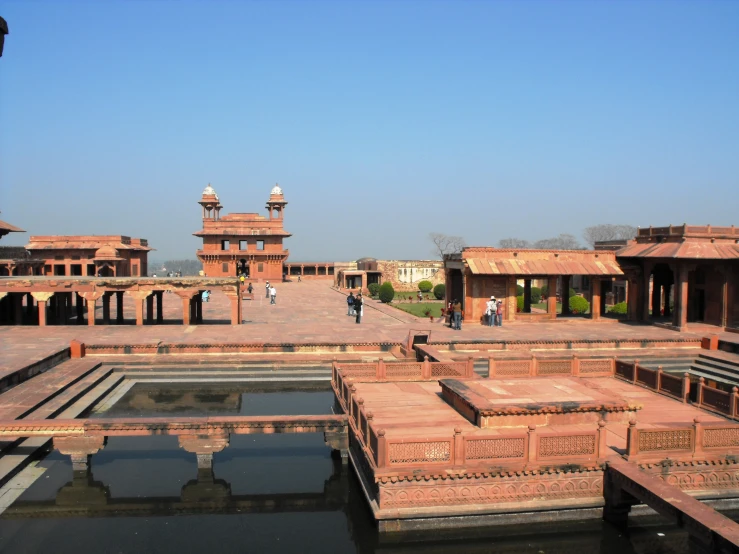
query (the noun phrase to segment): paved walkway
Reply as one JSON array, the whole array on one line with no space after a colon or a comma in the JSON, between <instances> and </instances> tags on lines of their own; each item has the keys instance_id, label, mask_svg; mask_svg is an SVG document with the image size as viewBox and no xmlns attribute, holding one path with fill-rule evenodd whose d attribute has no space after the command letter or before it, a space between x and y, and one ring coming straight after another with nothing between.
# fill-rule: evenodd
<instances>
[{"instance_id":1,"label":"paved walkway","mask_svg":"<svg viewBox=\"0 0 739 554\"><path fill-rule=\"evenodd\" d=\"M72 339L99 344L156 344L162 341L195 344L222 343L327 343L336 344L402 342L407 338L409 330L431 330L431 341L498 340L640 339L669 339L700 336L650 326L583 320L548 323L512 323L499 328L468 324L460 331L451 330L440 321L432 322L425 318L416 318L405 312L372 300L367 301L362 323L357 325L347 313L344 293L332 288L327 281L279 283L276 305L270 305L261 285L256 287L254 299L243 301L242 318L245 324L238 326L229 325L230 302L222 292L213 289L210 303L203 304L204 321L211 324L184 326L180 323L182 303L176 294L164 294L164 316L167 324L138 327L132 324L135 312L132 301L126 297L124 309L128 325L66 325L41 328L37 326L0 326L0 375L45 357L67 346ZM114 303L111 315L115 317ZM98 319L103 316L99 308Z\"/></svg>"}]
</instances>

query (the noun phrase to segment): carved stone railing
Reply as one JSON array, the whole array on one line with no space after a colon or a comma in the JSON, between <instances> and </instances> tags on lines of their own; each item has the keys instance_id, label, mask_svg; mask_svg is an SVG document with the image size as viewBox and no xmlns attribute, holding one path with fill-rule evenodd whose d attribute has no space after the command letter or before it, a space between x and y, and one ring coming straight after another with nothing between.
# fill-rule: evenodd
<instances>
[{"instance_id":1,"label":"carved stone railing","mask_svg":"<svg viewBox=\"0 0 739 554\"><path fill-rule=\"evenodd\" d=\"M551 376L578 376L587 377L610 376L614 374L616 362L615 358L596 358L586 359L575 356L563 358L537 358L533 356L526 358L496 360L493 356L488 358L489 378L517 378Z\"/></svg>"},{"instance_id":2,"label":"carved stone railing","mask_svg":"<svg viewBox=\"0 0 739 554\"><path fill-rule=\"evenodd\" d=\"M386 362L381 359L376 362L362 363L344 363L332 362L332 380L335 384L335 388L340 389L337 384L340 380L351 379L355 382L418 381L437 380L443 378L475 378L473 357L469 357L467 361L459 362L431 362L426 355L423 362Z\"/></svg>"},{"instance_id":3,"label":"carved stone railing","mask_svg":"<svg viewBox=\"0 0 739 554\"><path fill-rule=\"evenodd\" d=\"M651 425L640 426L633 420L629 425L627 439L627 459L638 461L652 461L668 459L679 460L679 459L710 458L714 456L722 457L739 454L739 425L728 423L704 423L697 417L692 424L666 424L660 427Z\"/></svg>"},{"instance_id":4,"label":"carved stone railing","mask_svg":"<svg viewBox=\"0 0 739 554\"><path fill-rule=\"evenodd\" d=\"M690 393L690 377L688 373L684 373L683 377L678 377L664 372L661 365L655 370L644 367L640 365L638 360L631 362L626 362L622 360L615 360L615 376L631 383L677 399L687 403Z\"/></svg>"}]
</instances>

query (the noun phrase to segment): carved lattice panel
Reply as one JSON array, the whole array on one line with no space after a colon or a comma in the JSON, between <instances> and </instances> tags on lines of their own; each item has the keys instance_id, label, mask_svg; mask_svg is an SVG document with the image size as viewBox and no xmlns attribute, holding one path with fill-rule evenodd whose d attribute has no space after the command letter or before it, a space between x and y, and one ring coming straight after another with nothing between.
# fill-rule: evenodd
<instances>
[{"instance_id":1,"label":"carved lattice panel","mask_svg":"<svg viewBox=\"0 0 739 554\"><path fill-rule=\"evenodd\" d=\"M640 451L656 451L679 450L692 450L692 430L671 430L667 431L640 431L638 443Z\"/></svg>"},{"instance_id":2,"label":"carved lattice panel","mask_svg":"<svg viewBox=\"0 0 739 554\"><path fill-rule=\"evenodd\" d=\"M571 375L571 361L548 361L540 360L538 363L538 375Z\"/></svg>"},{"instance_id":3,"label":"carved lattice panel","mask_svg":"<svg viewBox=\"0 0 739 554\"><path fill-rule=\"evenodd\" d=\"M610 373L612 370L612 360L580 360L580 374L601 373Z\"/></svg>"},{"instance_id":4,"label":"carved lattice panel","mask_svg":"<svg viewBox=\"0 0 739 554\"><path fill-rule=\"evenodd\" d=\"M451 377L464 376L465 368L465 363L439 363L435 362L431 364L431 376L440 378L445 377Z\"/></svg>"},{"instance_id":5,"label":"carved lattice panel","mask_svg":"<svg viewBox=\"0 0 739 554\"><path fill-rule=\"evenodd\" d=\"M435 442L390 443L389 447L389 458L390 464L403 464L433 462L445 462L450 460L450 441L438 441Z\"/></svg>"},{"instance_id":6,"label":"carved lattice panel","mask_svg":"<svg viewBox=\"0 0 739 554\"><path fill-rule=\"evenodd\" d=\"M582 455L593 454L595 451L596 436L592 435L572 435L568 436L549 436L541 437L539 441L539 449L538 453L540 457L549 457L575 455Z\"/></svg>"},{"instance_id":7,"label":"carved lattice panel","mask_svg":"<svg viewBox=\"0 0 739 554\"><path fill-rule=\"evenodd\" d=\"M720 447L739 446L739 428L728 428L726 429L708 429L704 430L703 441L703 447Z\"/></svg>"},{"instance_id":8,"label":"carved lattice panel","mask_svg":"<svg viewBox=\"0 0 739 554\"><path fill-rule=\"evenodd\" d=\"M525 445L526 439L523 437L519 438L482 439L478 440L467 440L465 447L465 459L470 460L505 458L523 458L525 453Z\"/></svg>"},{"instance_id":9,"label":"carved lattice panel","mask_svg":"<svg viewBox=\"0 0 739 554\"><path fill-rule=\"evenodd\" d=\"M385 369L387 379L398 378L405 378L412 377L421 379L422 374L421 363L417 362L413 362L409 363L398 363L386 364Z\"/></svg>"},{"instance_id":10,"label":"carved lattice panel","mask_svg":"<svg viewBox=\"0 0 739 554\"><path fill-rule=\"evenodd\" d=\"M495 376L520 376L529 375L530 369L530 361L497 361L495 364Z\"/></svg>"}]
</instances>

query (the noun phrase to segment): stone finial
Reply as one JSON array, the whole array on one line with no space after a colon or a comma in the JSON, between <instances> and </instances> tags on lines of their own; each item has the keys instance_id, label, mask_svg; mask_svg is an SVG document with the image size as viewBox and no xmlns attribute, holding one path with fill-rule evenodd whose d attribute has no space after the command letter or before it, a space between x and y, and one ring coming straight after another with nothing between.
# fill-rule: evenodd
<instances>
[{"instance_id":1,"label":"stone finial","mask_svg":"<svg viewBox=\"0 0 739 554\"><path fill-rule=\"evenodd\" d=\"M529 424L528 427L529 432L532 432L536 430L536 425L534 424Z\"/></svg>"},{"instance_id":2,"label":"stone finial","mask_svg":"<svg viewBox=\"0 0 739 554\"><path fill-rule=\"evenodd\" d=\"M604 428L606 426L606 422L604 420L600 420L599 422L598 420L598 427L600 428Z\"/></svg>"},{"instance_id":3,"label":"stone finial","mask_svg":"<svg viewBox=\"0 0 739 554\"><path fill-rule=\"evenodd\" d=\"M383 429L377 432L378 437L384 437L385 435L385 430Z\"/></svg>"},{"instance_id":4,"label":"stone finial","mask_svg":"<svg viewBox=\"0 0 739 554\"><path fill-rule=\"evenodd\" d=\"M695 417L693 421L694 421L695 424L699 424L703 422L703 418L699 417Z\"/></svg>"},{"instance_id":5,"label":"stone finial","mask_svg":"<svg viewBox=\"0 0 739 554\"><path fill-rule=\"evenodd\" d=\"M455 427L454 430L455 435L460 435L462 433L462 429L458 427Z\"/></svg>"},{"instance_id":6,"label":"stone finial","mask_svg":"<svg viewBox=\"0 0 739 554\"><path fill-rule=\"evenodd\" d=\"M635 418L631 418L629 421L629 427L635 427L637 424L637 422Z\"/></svg>"}]
</instances>

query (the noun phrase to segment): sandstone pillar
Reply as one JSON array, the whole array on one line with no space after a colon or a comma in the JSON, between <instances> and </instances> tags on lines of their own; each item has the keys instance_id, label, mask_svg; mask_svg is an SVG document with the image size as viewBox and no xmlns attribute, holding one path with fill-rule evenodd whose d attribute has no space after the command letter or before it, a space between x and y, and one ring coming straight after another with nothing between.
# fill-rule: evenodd
<instances>
[{"instance_id":1,"label":"sandstone pillar","mask_svg":"<svg viewBox=\"0 0 739 554\"><path fill-rule=\"evenodd\" d=\"M136 311L136 325L139 326L143 325L144 321L144 302L152 293L152 291L138 290L134 291L128 291L129 295L134 299Z\"/></svg>"},{"instance_id":2,"label":"sandstone pillar","mask_svg":"<svg viewBox=\"0 0 739 554\"><path fill-rule=\"evenodd\" d=\"M103 323L109 326L110 322L110 301L111 293L107 292L102 295L103 313Z\"/></svg>"},{"instance_id":3,"label":"sandstone pillar","mask_svg":"<svg viewBox=\"0 0 739 554\"><path fill-rule=\"evenodd\" d=\"M591 280L591 303L590 307L591 313L591 319L595 320L600 319L601 313L601 282L600 278L594 277Z\"/></svg>"},{"instance_id":4,"label":"sandstone pillar","mask_svg":"<svg viewBox=\"0 0 739 554\"><path fill-rule=\"evenodd\" d=\"M150 294L152 295L147 296L146 301L147 312L146 319L147 324L154 324L154 294Z\"/></svg>"},{"instance_id":5,"label":"sandstone pillar","mask_svg":"<svg viewBox=\"0 0 739 554\"><path fill-rule=\"evenodd\" d=\"M531 313L531 279L524 279L524 300L523 313Z\"/></svg>"},{"instance_id":6,"label":"sandstone pillar","mask_svg":"<svg viewBox=\"0 0 739 554\"><path fill-rule=\"evenodd\" d=\"M656 274L651 285L653 286L651 304L652 318L656 318L660 317L661 313L662 297L662 283L661 279L657 279Z\"/></svg>"},{"instance_id":7,"label":"sandstone pillar","mask_svg":"<svg viewBox=\"0 0 739 554\"><path fill-rule=\"evenodd\" d=\"M675 312L673 322L675 326L682 330L687 330L688 300L688 267L682 263L679 267L675 293Z\"/></svg>"},{"instance_id":8,"label":"sandstone pillar","mask_svg":"<svg viewBox=\"0 0 739 554\"><path fill-rule=\"evenodd\" d=\"M301 264L301 277L304 276L304 265Z\"/></svg>"},{"instance_id":9,"label":"sandstone pillar","mask_svg":"<svg viewBox=\"0 0 739 554\"><path fill-rule=\"evenodd\" d=\"M562 302L561 313L563 315L569 315L570 311L569 304L569 297L570 285L571 279L569 275L561 275L561 298Z\"/></svg>"},{"instance_id":10,"label":"sandstone pillar","mask_svg":"<svg viewBox=\"0 0 739 554\"><path fill-rule=\"evenodd\" d=\"M124 291L118 291L114 294L116 294L116 324L124 324L124 306L123 299Z\"/></svg>"},{"instance_id":11,"label":"sandstone pillar","mask_svg":"<svg viewBox=\"0 0 739 554\"><path fill-rule=\"evenodd\" d=\"M76 322L79 326L84 323L84 302L82 297L79 293L75 293L75 306Z\"/></svg>"},{"instance_id":12,"label":"sandstone pillar","mask_svg":"<svg viewBox=\"0 0 739 554\"><path fill-rule=\"evenodd\" d=\"M191 301L193 297L197 292L192 290L186 290L184 291L177 291L176 294L182 299L183 325L191 325Z\"/></svg>"},{"instance_id":13,"label":"sandstone pillar","mask_svg":"<svg viewBox=\"0 0 739 554\"><path fill-rule=\"evenodd\" d=\"M81 436L54 437L53 442L54 448L63 454L71 457L74 471L87 471L89 468L90 457L104 447L107 441L106 437L100 436Z\"/></svg>"},{"instance_id":14,"label":"sandstone pillar","mask_svg":"<svg viewBox=\"0 0 739 554\"><path fill-rule=\"evenodd\" d=\"M637 321L639 312L638 308L639 303L640 289L639 283L640 279L636 277L630 276L627 281L627 319L630 321Z\"/></svg>"},{"instance_id":15,"label":"sandstone pillar","mask_svg":"<svg viewBox=\"0 0 739 554\"><path fill-rule=\"evenodd\" d=\"M52 292L32 292L31 294L38 304L38 322L39 326L47 326L47 303L49 299L53 297L54 293Z\"/></svg>"},{"instance_id":16,"label":"sandstone pillar","mask_svg":"<svg viewBox=\"0 0 739 554\"><path fill-rule=\"evenodd\" d=\"M197 457L197 466L199 470L212 468L212 462L213 454L221 451L229 445L230 435L224 435L203 436L199 435L178 435L179 446L188 452L195 453Z\"/></svg>"},{"instance_id":17,"label":"sandstone pillar","mask_svg":"<svg viewBox=\"0 0 739 554\"><path fill-rule=\"evenodd\" d=\"M224 292L229 299L231 303L231 325L240 325L242 320L241 315L241 296L238 292L238 290L225 290Z\"/></svg>"},{"instance_id":18,"label":"sandstone pillar","mask_svg":"<svg viewBox=\"0 0 739 554\"><path fill-rule=\"evenodd\" d=\"M87 301L87 323L91 326L95 325L95 318L96 300L103 296L105 292L98 291L94 292L85 292L81 293L82 297Z\"/></svg>"},{"instance_id":19,"label":"sandstone pillar","mask_svg":"<svg viewBox=\"0 0 739 554\"><path fill-rule=\"evenodd\" d=\"M548 277L548 288L547 307L547 311L550 319L554 319L557 317L556 310L556 298L557 277Z\"/></svg>"},{"instance_id":20,"label":"sandstone pillar","mask_svg":"<svg viewBox=\"0 0 739 554\"><path fill-rule=\"evenodd\" d=\"M652 265L645 262L642 278L640 301L640 319L645 322L649 321L650 297L650 285L652 274Z\"/></svg>"}]
</instances>

